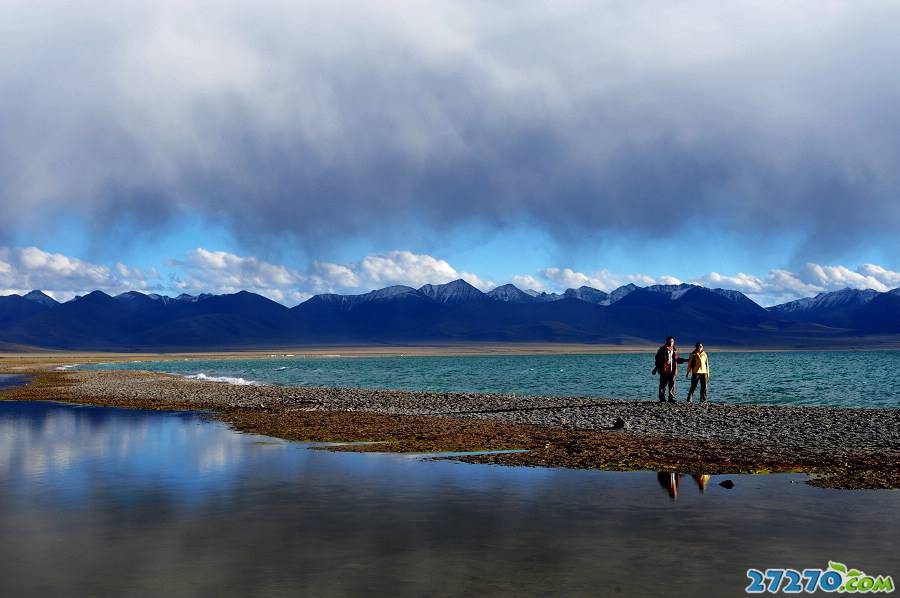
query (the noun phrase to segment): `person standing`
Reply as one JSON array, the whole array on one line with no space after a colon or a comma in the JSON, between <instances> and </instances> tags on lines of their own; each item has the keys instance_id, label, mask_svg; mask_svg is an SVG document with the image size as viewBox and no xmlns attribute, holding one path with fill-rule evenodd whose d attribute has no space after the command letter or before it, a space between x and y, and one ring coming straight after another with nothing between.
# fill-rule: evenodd
<instances>
[{"instance_id":1,"label":"person standing","mask_svg":"<svg viewBox=\"0 0 900 598\"><path fill-rule=\"evenodd\" d=\"M708 356L701 342L697 342L688 360L687 375L691 380L690 390L687 397L686 402L691 402L694 393L698 384L700 385L700 402L706 402L708 397L708 387L710 372Z\"/></svg>"},{"instance_id":2,"label":"person standing","mask_svg":"<svg viewBox=\"0 0 900 598\"><path fill-rule=\"evenodd\" d=\"M651 374L659 374L659 383L658 398L660 402L664 402L668 399L669 402L676 402L676 377L678 364L688 361L678 356L674 337L667 337L664 345L660 347L656 354L655 361L655 366Z\"/></svg>"}]
</instances>

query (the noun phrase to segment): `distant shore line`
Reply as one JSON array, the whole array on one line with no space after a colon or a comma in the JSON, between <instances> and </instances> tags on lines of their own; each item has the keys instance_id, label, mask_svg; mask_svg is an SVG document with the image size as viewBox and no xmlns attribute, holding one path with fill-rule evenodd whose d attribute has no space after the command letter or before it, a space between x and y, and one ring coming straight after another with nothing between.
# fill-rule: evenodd
<instances>
[{"instance_id":1,"label":"distant shore line","mask_svg":"<svg viewBox=\"0 0 900 598\"><path fill-rule=\"evenodd\" d=\"M262 359L291 356L296 358L438 356L526 356L644 354L653 352L662 344L661 343L631 344L540 343L472 343L370 344L320 345L236 349L232 350L173 350L141 351L59 350L25 346L19 350L4 350L0 344L0 365L4 361L21 363L106 363L139 360L151 361L185 359L219 360L224 359ZM900 339L886 341L868 345L851 342L846 344L798 346L744 346L705 344L708 352L747 353L874 351L900 351Z\"/></svg>"},{"instance_id":2,"label":"distant shore line","mask_svg":"<svg viewBox=\"0 0 900 598\"><path fill-rule=\"evenodd\" d=\"M334 450L413 452L452 452L523 449L528 452L455 457L463 461L512 465L712 473L806 472L815 475L809 483L831 488L900 488L900 409L674 404L561 397L527 397L490 393L409 392L343 388L314 388L234 385L194 380L148 371L53 371L53 364L45 361L40 368L25 364L0 369L4 373L29 373L30 383L2 393L4 399L46 400L147 409L187 409L208 411L239 430L295 440L352 442L375 441L379 444L338 447Z\"/></svg>"}]
</instances>

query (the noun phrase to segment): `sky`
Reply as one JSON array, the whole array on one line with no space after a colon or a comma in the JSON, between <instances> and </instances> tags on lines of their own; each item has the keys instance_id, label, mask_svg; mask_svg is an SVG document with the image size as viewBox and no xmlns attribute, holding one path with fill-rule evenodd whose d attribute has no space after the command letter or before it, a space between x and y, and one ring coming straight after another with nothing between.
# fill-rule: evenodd
<instances>
[{"instance_id":1,"label":"sky","mask_svg":"<svg viewBox=\"0 0 900 598\"><path fill-rule=\"evenodd\" d=\"M168 294L252 290L292 306L319 292L359 293L391 284L421 285L463 278L483 289L510 282L527 289L555 291L584 284L608 291L622 284L689 282L740 290L764 306L843 287L886 289L900 287L900 135L900 69L900 5L895 2L529 1L522 2L229 0L33 1L0 2L0 294L42 289L62 300L97 288L113 294L131 289Z\"/></svg>"}]
</instances>

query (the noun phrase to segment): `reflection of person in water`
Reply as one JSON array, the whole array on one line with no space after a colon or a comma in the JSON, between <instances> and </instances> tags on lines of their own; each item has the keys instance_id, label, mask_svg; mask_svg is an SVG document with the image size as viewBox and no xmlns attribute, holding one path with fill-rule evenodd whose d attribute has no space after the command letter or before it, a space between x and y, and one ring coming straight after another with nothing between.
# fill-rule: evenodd
<instances>
[{"instance_id":1,"label":"reflection of person in water","mask_svg":"<svg viewBox=\"0 0 900 598\"><path fill-rule=\"evenodd\" d=\"M682 474L674 472L657 472L657 478L659 483L667 492L673 501L677 499L678 495L678 488ZM710 478L710 474L691 474L698 487L700 494L704 494Z\"/></svg>"},{"instance_id":2,"label":"reflection of person in water","mask_svg":"<svg viewBox=\"0 0 900 598\"><path fill-rule=\"evenodd\" d=\"M660 484L668 493L670 497L673 501L677 499L678 490L681 474L673 472L658 472L657 476Z\"/></svg>"},{"instance_id":3,"label":"reflection of person in water","mask_svg":"<svg viewBox=\"0 0 900 598\"><path fill-rule=\"evenodd\" d=\"M701 494L704 494L709 480L711 476L710 474L693 474L692 477L698 485L699 490Z\"/></svg>"}]
</instances>

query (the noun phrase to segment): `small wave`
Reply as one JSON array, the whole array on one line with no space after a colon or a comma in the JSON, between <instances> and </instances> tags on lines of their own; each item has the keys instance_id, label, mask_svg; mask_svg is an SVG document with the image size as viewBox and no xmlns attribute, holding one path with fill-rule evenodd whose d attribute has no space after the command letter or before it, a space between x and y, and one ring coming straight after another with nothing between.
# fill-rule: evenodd
<instances>
[{"instance_id":1,"label":"small wave","mask_svg":"<svg viewBox=\"0 0 900 598\"><path fill-rule=\"evenodd\" d=\"M259 385L259 382L251 380L247 380L241 377L221 376L209 376L201 372L201 373L183 376L188 379L201 381L225 383L235 385Z\"/></svg>"},{"instance_id":2,"label":"small wave","mask_svg":"<svg viewBox=\"0 0 900 598\"><path fill-rule=\"evenodd\" d=\"M81 364L68 364L66 365L61 365L54 368L55 370L60 371L64 371L72 369L76 367Z\"/></svg>"},{"instance_id":3,"label":"small wave","mask_svg":"<svg viewBox=\"0 0 900 598\"><path fill-rule=\"evenodd\" d=\"M275 371L280 371L287 370L288 368L287 366L283 366L281 367L275 368Z\"/></svg>"}]
</instances>

